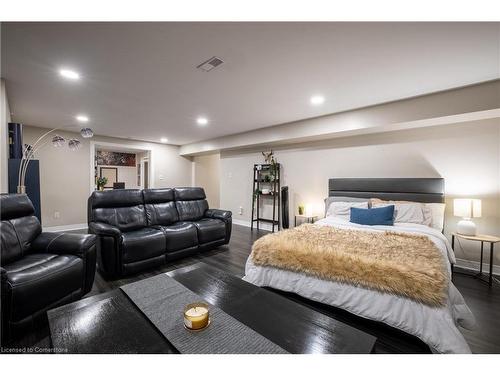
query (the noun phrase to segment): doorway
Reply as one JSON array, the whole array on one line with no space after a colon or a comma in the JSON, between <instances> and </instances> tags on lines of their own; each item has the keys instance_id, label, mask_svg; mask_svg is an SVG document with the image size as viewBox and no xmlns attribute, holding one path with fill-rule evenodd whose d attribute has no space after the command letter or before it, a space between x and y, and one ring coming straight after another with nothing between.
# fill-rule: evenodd
<instances>
[{"instance_id":1,"label":"doorway","mask_svg":"<svg viewBox=\"0 0 500 375\"><path fill-rule=\"evenodd\" d=\"M150 175L152 175L151 150L144 147L121 144L116 144L104 142L91 142L90 153L91 162L90 179L90 191L101 190L132 189L142 189L151 187Z\"/></svg>"}]
</instances>

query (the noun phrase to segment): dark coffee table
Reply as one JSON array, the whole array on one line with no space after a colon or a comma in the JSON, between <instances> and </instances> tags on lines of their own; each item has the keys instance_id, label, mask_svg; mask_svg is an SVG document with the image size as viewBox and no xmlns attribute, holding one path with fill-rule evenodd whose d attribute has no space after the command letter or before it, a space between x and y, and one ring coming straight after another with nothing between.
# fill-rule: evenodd
<instances>
[{"instance_id":1,"label":"dark coffee table","mask_svg":"<svg viewBox=\"0 0 500 375\"><path fill-rule=\"evenodd\" d=\"M377 338L290 300L274 292L258 287L203 263L198 264L166 273L208 302L214 305L263 336L291 353L370 353ZM79 353L179 353L131 301L121 289L116 290L69 304L52 310L48 312L51 339L58 352Z\"/></svg>"}]
</instances>

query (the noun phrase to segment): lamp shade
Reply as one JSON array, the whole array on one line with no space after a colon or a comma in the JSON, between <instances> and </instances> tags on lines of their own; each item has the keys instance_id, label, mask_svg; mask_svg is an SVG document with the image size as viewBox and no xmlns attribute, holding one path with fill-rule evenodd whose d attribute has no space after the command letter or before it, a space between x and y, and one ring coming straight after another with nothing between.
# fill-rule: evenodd
<instances>
[{"instance_id":1,"label":"lamp shade","mask_svg":"<svg viewBox=\"0 0 500 375\"><path fill-rule=\"evenodd\" d=\"M55 135L52 139L52 145L55 147L62 147L65 143L65 139L62 137L58 135Z\"/></svg>"},{"instance_id":2,"label":"lamp shade","mask_svg":"<svg viewBox=\"0 0 500 375\"><path fill-rule=\"evenodd\" d=\"M481 199L454 199L454 216L457 216L465 218L481 217Z\"/></svg>"},{"instance_id":3,"label":"lamp shade","mask_svg":"<svg viewBox=\"0 0 500 375\"><path fill-rule=\"evenodd\" d=\"M93 133L92 129L88 128L82 128L80 132L81 136L84 138L89 138L93 137L94 133Z\"/></svg>"},{"instance_id":4,"label":"lamp shade","mask_svg":"<svg viewBox=\"0 0 500 375\"><path fill-rule=\"evenodd\" d=\"M305 205L305 215L308 216L312 216L313 214L313 207L311 203L309 203Z\"/></svg>"}]
</instances>

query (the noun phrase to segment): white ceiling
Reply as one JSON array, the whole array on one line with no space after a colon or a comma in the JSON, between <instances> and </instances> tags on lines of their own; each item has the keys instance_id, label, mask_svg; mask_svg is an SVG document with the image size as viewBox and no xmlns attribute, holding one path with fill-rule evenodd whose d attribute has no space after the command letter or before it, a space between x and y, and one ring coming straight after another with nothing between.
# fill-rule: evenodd
<instances>
[{"instance_id":1,"label":"white ceiling","mask_svg":"<svg viewBox=\"0 0 500 375\"><path fill-rule=\"evenodd\" d=\"M90 119L89 125L98 134L159 142L160 137L168 137L169 143L184 144L283 123L500 78L500 23L54 23L3 23L2 28L2 75L6 80L8 96L14 121L36 126L55 127L75 124L74 116L79 113L86 113ZM197 70L196 66L212 56L217 56L226 61L223 65L208 73ZM70 67L80 72L82 79L77 82L69 82L57 76L59 67ZM309 97L315 94L323 94L327 101L320 107L310 106ZM202 129L195 123L198 115L206 115L211 123Z\"/></svg>"}]
</instances>

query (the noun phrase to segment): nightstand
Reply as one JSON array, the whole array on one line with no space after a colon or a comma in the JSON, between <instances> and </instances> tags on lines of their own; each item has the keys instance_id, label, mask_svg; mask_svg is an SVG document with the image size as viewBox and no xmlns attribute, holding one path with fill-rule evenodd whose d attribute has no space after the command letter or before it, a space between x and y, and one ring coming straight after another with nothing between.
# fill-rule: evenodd
<instances>
[{"instance_id":1,"label":"nightstand","mask_svg":"<svg viewBox=\"0 0 500 375\"><path fill-rule=\"evenodd\" d=\"M317 220L318 216L316 215L295 215L295 220L294 225L296 228L297 224L297 218L303 219L302 220L302 222L310 223L314 223Z\"/></svg>"},{"instance_id":2,"label":"nightstand","mask_svg":"<svg viewBox=\"0 0 500 375\"><path fill-rule=\"evenodd\" d=\"M479 280L487 282L491 286L493 282L493 272L492 274L493 265L494 245L500 241L500 237L478 234L480 235L472 236L464 235L456 233L452 233L452 249L454 250L455 241L455 237L462 239L473 241L479 241L481 244L480 269L479 273L475 275ZM483 280L483 274L482 270L483 266L483 251L485 242L490 244L490 257L489 272L489 276L488 280Z\"/></svg>"}]
</instances>

